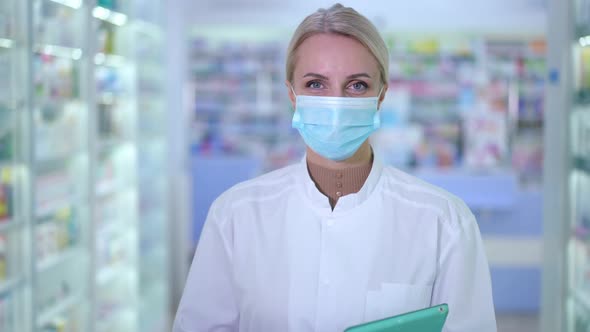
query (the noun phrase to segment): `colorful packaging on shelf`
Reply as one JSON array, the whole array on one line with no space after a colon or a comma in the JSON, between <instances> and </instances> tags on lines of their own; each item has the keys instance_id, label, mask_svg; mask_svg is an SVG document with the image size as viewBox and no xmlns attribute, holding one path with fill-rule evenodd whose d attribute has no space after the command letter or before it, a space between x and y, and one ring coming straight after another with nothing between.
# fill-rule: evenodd
<instances>
[{"instance_id":1,"label":"colorful packaging on shelf","mask_svg":"<svg viewBox=\"0 0 590 332\"><path fill-rule=\"evenodd\" d=\"M9 168L5 168L0 170L0 223L8 219L12 216L13 198L13 192L11 182L11 176Z\"/></svg>"},{"instance_id":2,"label":"colorful packaging on shelf","mask_svg":"<svg viewBox=\"0 0 590 332\"><path fill-rule=\"evenodd\" d=\"M502 166L506 161L508 146L507 119L505 114L482 109L466 115L464 119L464 136L465 148L464 152L465 160L465 165L471 168L492 168Z\"/></svg>"},{"instance_id":3,"label":"colorful packaging on shelf","mask_svg":"<svg viewBox=\"0 0 590 332\"><path fill-rule=\"evenodd\" d=\"M110 24L102 23L98 31L98 52L106 54L111 54L115 53L115 32Z\"/></svg>"},{"instance_id":4,"label":"colorful packaging on shelf","mask_svg":"<svg viewBox=\"0 0 590 332\"><path fill-rule=\"evenodd\" d=\"M8 277L8 256L7 240L4 235L0 235L0 281L6 280Z\"/></svg>"},{"instance_id":5,"label":"colorful packaging on shelf","mask_svg":"<svg viewBox=\"0 0 590 332\"><path fill-rule=\"evenodd\" d=\"M512 144L512 154L511 165L520 175L520 180L524 183L541 183L542 179L543 161L543 144L542 133L532 132L528 134L522 134L514 138Z\"/></svg>"},{"instance_id":6,"label":"colorful packaging on shelf","mask_svg":"<svg viewBox=\"0 0 590 332\"><path fill-rule=\"evenodd\" d=\"M56 211L54 215L46 218L39 222L36 228L36 238L37 260L42 261L50 257L58 254L74 246L78 243L80 232L78 224L71 207L66 207Z\"/></svg>"},{"instance_id":7,"label":"colorful packaging on shelf","mask_svg":"<svg viewBox=\"0 0 590 332\"><path fill-rule=\"evenodd\" d=\"M573 71L574 81L573 88L577 95L578 101L582 103L587 103L590 99L590 49L587 47L583 47L579 44L575 44L572 51L573 55Z\"/></svg>"}]
</instances>

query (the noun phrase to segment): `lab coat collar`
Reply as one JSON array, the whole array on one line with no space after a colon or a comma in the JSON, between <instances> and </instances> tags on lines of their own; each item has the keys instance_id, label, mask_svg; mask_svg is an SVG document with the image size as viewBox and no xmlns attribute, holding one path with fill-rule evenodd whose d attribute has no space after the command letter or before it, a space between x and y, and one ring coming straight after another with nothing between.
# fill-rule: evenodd
<instances>
[{"instance_id":1,"label":"lab coat collar","mask_svg":"<svg viewBox=\"0 0 590 332\"><path fill-rule=\"evenodd\" d=\"M347 212L351 209L360 205L368 199L375 190L380 180L383 168L383 164L378 156L374 154L372 166L370 173L359 192L347 195L340 198L333 212L327 197L318 190L309 173L307 166L306 155L304 156L299 164L297 177L301 180L297 181L304 197L309 200L313 208L317 210L320 214L325 215L331 214L336 215Z\"/></svg>"}]
</instances>

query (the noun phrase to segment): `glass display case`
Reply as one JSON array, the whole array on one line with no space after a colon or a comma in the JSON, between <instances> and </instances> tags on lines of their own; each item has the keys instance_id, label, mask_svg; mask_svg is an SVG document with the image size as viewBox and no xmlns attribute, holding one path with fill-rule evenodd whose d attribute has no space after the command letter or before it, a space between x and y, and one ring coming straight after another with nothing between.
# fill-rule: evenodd
<instances>
[{"instance_id":1,"label":"glass display case","mask_svg":"<svg viewBox=\"0 0 590 332\"><path fill-rule=\"evenodd\" d=\"M163 51L157 42L143 43L144 36L136 43L138 31L149 31L163 41L160 22L143 26L131 18L137 4L133 1L79 0L10 0L0 2L0 165L0 332L165 331L168 327L168 278L164 266L168 248L165 233L167 185L162 169L166 162L166 127L159 127L164 118L163 91L158 89L161 61L154 55L147 80L137 75L138 60L154 50ZM143 107L152 111L138 114L138 94L142 90L147 101ZM155 139L139 152L139 137ZM147 8L155 1L144 1ZM140 178L147 184L140 189ZM148 221L139 226L140 217Z\"/></svg>"},{"instance_id":2,"label":"glass display case","mask_svg":"<svg viewBox=\"0 0 590 332\"><path fill-rule=\"evenodd\" d=\"M139 301L138 300L138 221L137 208L138 204L137 171L137 115L136 98L134 86L136 71L131 45L132 31L129 22L130 1L101 1L96 2L92 10L91 28L95 37L94 62L95 93L94 108L95 137L93 146L94 176L94 245L95 293L94 331L137 331Z\"/></svg>"},{"instance_id":3,"label":"glass display case","mask_svg":"<svg viewBox=\"0 0 590 332\"><path fill-rule=\"evenodd\" d=\"M165 36L162 28L161 15L165 3L158 1L135 0L133 4L132 11L133 21L131 22L135 43L133 47L136 61L137 74L135 87L137 96L138 115L137 119L138 145L138 179L139 193L138 197L139 237L139 331L152 332L164 332L170 330L168 279L168 237L167 233L168 209L168 188L167 165L167 117L165 102L165 85L162 79L166 74L164 69L165 57Z\"/></svg>"},{"instance_id":4,"label":"glass display case","mask_svg":"<svg viewBox=\"0 0 590 332\"><path fill-rule=\"evenodd\" d=\"M547 166L545 177L545 220L544 224L545 240L543 301L541 331L555 331L580 332L590 330L590 0L570 0L566 1L552 0L549 4L548 16L549 30L549 83L546 95L548 100L545 120L547 126L545 143L547 147L545 162Z\"/></svg>"},{"instance_id":5,"label":"glass display case","mask_svg":"<svg viewBox=\"0 0 590 332\"><path fill-rule=\"evenodd\" d=\"M0 330L8 332L27 331L31 329L30 318L30 305L31 275L28 260L30 245L30 224L26 215L25 200L19 198L26 196L25 187L28 171L26 166L27 158L22 147L26 133L21 121L25 112L25 95L16 88L25 81L22 76L26 65L21 56L27 52L24 46L26 41L23 32L24 27L18 19L25 13L23 6L16 1L1 1L0 6L0 77L0 147Z\"/></svg>"},{"instance_id":6,"label":"glass display case","mask_svg":"<svg viewBox=\"0 0 590 332\"><path fill-rule=\"evenodd\" d=\"M569 195L570 201L569 208L571 232L569 244L569 262L570 267L568 279L568 331L588 331L590 327L590 1L584 0L579 0L574 3L574 20L573 39L571 48L572 64L572 106L569 115L569 127L570 137L569 142L571 157L569 175Z\"/></svg>"},{"instance_id":7,"label":"glass display case","mask_svg":"<svg viewBox=\"0 0 590 332\"><path fill-rule=\"evenodd\" d=\"M48 331L54 329L73 331L88 328L87 314L90 309L88 282L90 275L89 220L88 179L89 175L88 116L89 109L88 96L84 94L85 84L83 80L84 12L80 2L37 0L31 2L32 16L31 21L32 37L30 61L32 82L31 127L32 144L31 185L33 240L33 310L35 318L36 331Z\"/></svg>"}]
</instances>

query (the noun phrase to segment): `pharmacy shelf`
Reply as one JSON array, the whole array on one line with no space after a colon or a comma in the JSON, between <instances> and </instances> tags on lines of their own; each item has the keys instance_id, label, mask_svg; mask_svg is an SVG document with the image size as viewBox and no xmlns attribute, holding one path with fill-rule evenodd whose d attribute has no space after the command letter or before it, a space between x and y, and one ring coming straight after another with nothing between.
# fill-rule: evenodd
<instances>
[{"instance_id":1,"label":"pharmacy shelf","mask_svg":"<svg viewBox=\"0 0 590 332\"><path fill-rule=\"evenodd\" d=\"M49 308L40 313L37 319L37 326L40 328L47 324L51 323L56 317L62 313L72 308L79 303L82 302L83 297L79 294L75 295L68 296Z\"/></svg>"},{"instance_id":2,"label":"pharmacy shelf","mask_svg":"<svg viewBox=\"0 0 590 332\"><path fill-rule=\"evenodd\" d=\"M74 207L77 203L81 201L77 196L73 195L69 195L61 198L58 198L48 203L44 203L42 207L37 207L35 217L40 218L51 215L61 209Z\"/></svg>"},{"instance_id":3,"label":"pharmacy shelf","mask_svg":"<svg viewBox=\"0 0 590 332\"><path fill-rule=\"evenodd\" d=\"M9 218L10 219L6 219L0 220L0 233L8 232L14 230L14 229L22 227L22 223Z\"/></svg>"},{"instance_id":4,"label":"pharmacy shelf","mask_svg":"<svg viewBox=\"0 0 590 332\"><path fill-rule=\"evenodd\" d=\"M578 170L583 172L589 176L590 176L590 157L587 157L577 156L573 158L573 167Z\"/></svg>"},{"instance_id":5,"label":"pharmacy shelf","mask_svg":"<svg viewBox=\"0 0 590 332\"><path fill-rule=\"evenodd\" d=\"M37 267L37 272L45 271L49 269L53 268L73 259L78 256L85 249L78 247L71 247L58 253L50 256L38 262Z\"/></svg>"},{"instance_id":6,"label":"pharmacy shelf","mask_svg":"<svg viewBox=\"0 0 590 332\"><path fill-rule=\"evenodd\" d=\"M16 288L20 287L23 282L23 279L17 278L13 278L15 279L9 279L2 281L0 281L0 294L3 294L11 291L15 289Z\"/></svg>"},{"instance_id":7,"label":"pharmacy shelf","mask_svg":"<svg viewBox=\"0 0 590 332\"><path fill-rule=\"evenodd\" d=\"M81 60L83 53L82 49L63 46L59 45L45 44L36 44L33 49L36 53L57 57L66 59L77 60Z\"/></svg>"}]
</instances>

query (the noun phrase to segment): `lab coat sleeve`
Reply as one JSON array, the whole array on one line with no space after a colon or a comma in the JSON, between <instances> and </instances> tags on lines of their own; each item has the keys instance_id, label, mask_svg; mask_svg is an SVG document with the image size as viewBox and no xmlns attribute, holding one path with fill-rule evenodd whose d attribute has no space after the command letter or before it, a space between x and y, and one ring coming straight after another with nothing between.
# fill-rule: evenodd
<instances>
[{"instance_id":1,"label":"lab coat sleeve","mask_svg":"<svg viewBox=\"0 0 590 332\"><path fill-rule=\"evenodd\" d=\"M233 235L231 231L231 225L228 221L227 210L221 210L218 203L219 198L212 206L204 226L193 260L174 322L173 332L214 332L237 331L239 316L234 292L232 260L232 249Z\"/></svg>"},{"instance_id":2,"label":"lab coat sleeve","mask_svg":"<svg viewBox=\"0 0 590 332\"><path fill-rule=\"evenodd\" d=\"M432 305L447 303L449 307L449 312L443 332L497 332L493 302L489 267L480 233L474 216L462 202L457 203L456 213L451 212L450 220L443 221L440 230L440 247L437 276L433 288Z\"/></svg>"}]
</instances>

